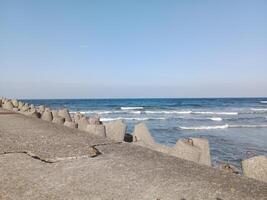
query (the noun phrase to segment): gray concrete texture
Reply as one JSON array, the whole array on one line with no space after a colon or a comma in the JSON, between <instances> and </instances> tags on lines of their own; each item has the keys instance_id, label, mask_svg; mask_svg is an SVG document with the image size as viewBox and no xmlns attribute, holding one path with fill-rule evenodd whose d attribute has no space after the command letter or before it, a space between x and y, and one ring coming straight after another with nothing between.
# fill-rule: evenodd
<instances>
[{"instance_id":1,"label":"gray concrete texture","mask_svg":"<svg viewBox=\"0 0 267 200\"><path fill-rule=\"evenodd\" d=\"M233 174L178 158L131 143L118 142L88 134L88 133L31 117L8 112L0 115L0 199L69 199L122 199L177 200L210 199L214 200L239 199L249 200L253 199L262 200L267 198L267 183ZM99 153L92 157L92 147L96 148Z\"/></svg>"}]
</instances>

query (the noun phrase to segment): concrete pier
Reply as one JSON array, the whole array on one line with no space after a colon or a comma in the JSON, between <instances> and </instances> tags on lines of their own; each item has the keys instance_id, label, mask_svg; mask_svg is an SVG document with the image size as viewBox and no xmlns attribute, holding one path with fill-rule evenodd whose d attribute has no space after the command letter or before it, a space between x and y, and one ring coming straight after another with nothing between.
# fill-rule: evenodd
<instances>
[{"instance_id":1,"label":"concrete pier","mask_svg":"<svg viewBox=\"0 0 267 200\"><path fill-rule=\"evenodd\" d=\"M11 112L7 112L0 108L0 199L17 199L21 200L52 199L117 199L178 200L228 200L232 199L253 200L267 200L267 183L221 171L213 168L191 162L130 143L118 142L92 135L76 129L72 129L65 126ZM91 147L97 149L101 154L91 155Z\"/></svg>"}]
</instances>

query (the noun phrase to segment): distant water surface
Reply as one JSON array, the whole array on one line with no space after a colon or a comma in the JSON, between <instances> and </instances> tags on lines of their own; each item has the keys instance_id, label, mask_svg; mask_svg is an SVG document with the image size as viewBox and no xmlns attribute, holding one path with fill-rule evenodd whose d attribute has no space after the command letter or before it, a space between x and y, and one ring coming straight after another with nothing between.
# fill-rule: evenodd
<instances>
[{"instance_id":1,"label":"distant water surface","mask_svg":"<svg viewBox=\"0 0 267 200\"><path fill-rule=\"evenodd\" d=\"M208 139L210 143L213 164L216 165L222 162L232 164L240 168L240 162L241 160L254 155L267 155L267 98L218 98L214 99L60 99L24 100L35 105L46 105L55 108L67 107L73 113L80 112L90 116L97 114L101 116L101 121L110 121L118 119L124 119L128 126L127 132L131 133L135 124L142 122L146 122L153 136L157 142L170 146L173 146L179 138L196 137L204 137Z\"/></svg>"}]
</instances>

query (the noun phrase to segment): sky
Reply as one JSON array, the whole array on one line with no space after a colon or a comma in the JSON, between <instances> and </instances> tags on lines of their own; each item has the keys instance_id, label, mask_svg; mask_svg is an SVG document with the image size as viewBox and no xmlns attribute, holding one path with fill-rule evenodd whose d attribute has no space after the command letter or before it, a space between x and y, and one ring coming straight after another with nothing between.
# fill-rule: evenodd
<instances>
[{"instance_id":1,"label":"sky","mask_svg":"<svg viewBox=\"0 0 267 200\"><path fill-rule=\"evenodd\" d=\"M180 98L201 97L267 97L267 0L261 0L212 0L208 1L204 0L85 0L72 1L68 0L0 0L0 96L12 98L139 98L176 97Z\"/></svg>"}]
</instances>

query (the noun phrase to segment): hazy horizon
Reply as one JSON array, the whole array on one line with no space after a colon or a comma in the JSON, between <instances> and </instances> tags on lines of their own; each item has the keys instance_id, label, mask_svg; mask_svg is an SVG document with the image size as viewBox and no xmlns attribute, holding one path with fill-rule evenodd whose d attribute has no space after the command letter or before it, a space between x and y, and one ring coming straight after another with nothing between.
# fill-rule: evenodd
<instances>
[{"instance_id":1,"label":"hazy horizon","mask_svg":"<svg viewBox=\"0 0 267 200\"><path fill-rule=\"evenodd\" d=\"M0 96L24 99L42 99L117 98L184 98L239 97L267 97L267 1L260 0L252 1L245 0L229 1L179 1L171 0L166 2L162 0L112 1L66 1L0 0Z\"/></svg>"}]
</instances>

